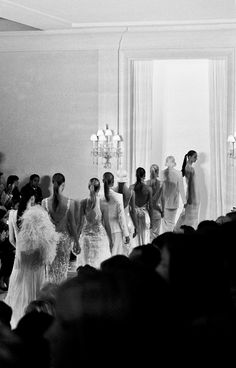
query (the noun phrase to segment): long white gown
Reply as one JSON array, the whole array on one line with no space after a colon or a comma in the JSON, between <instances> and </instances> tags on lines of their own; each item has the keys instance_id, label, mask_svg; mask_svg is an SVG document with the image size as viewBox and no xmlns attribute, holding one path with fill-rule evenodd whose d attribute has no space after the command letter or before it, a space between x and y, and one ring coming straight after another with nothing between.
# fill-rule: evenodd
<instances>
[{"instance_id":1,"label":"long white gown","mask_svg":"<svg viewBox=\"0 0 236 368\"><path fill-rule=\"evenodd\" d=\"M9 287L7 295L5 299L5 303L11 306L13 312L11 322L11 327L15 328L18 322L24 314L25 309L31 301L35 300L39 291L47 279L47 265L52 262L56 254L56 246L58 238L53 226L50 221L46 212L39 205L30 210L26 210L22 217L23 221L27 221L27 227L22 226L21 230L19 231L16 243L16 250L15 259L11 276L10 277ZM38 214L44 218L39 225L38 218Z\"/></svg>"},{"instance_id":2,"label":"long white gown","mask_svg":"<svg viewBox=\"0 0 236 368\"><path fill-rule=\"evenodd\" d=\"M96 268L100 268L100 264L105 260L111 257L111 254L109 244L109 240L105 229L103 225L102 218L102 213L100 207L100 200L98 197L94 208L89 208L87 199L85 211L85 222L82 230L80 239L81 249L81 255L79 255L77 261L77 265L85 265L87 264Z\"/></svg>"},{"instance_id":3,"label":"long white gown","mask_svg":"<svg viewBox=\"0 0 236 368\"><path fill-rule=\"evenodd\" d=\"M187 205L185 209L185 216L184 225L190 226L196 229L198 224L198 220L200 203L199 186L197 180L195 169L190 165L186 165L185 172L186 181L187 185L187 194L186 192Z\"/></svg>"},{"instance_id":4,"label":"long white gown","mask_svg":"<svg viewBox=\"0 0 236 368\"><path fill-rule=\"evenodd\" d=\"M43 200L42 205L47 211L50 217L52 222L55 226L56 230L60 237L57 246L57 251L56 256L52 263L49 267L48 274L49 281L53 283L59 284L67 279L68 270L69 266L70 254L72 247L72 240L69 234L68 215L70 207L71 201L69 198L67 201L67 205L66 210L63 216L57 221L53 219L49 210L48 198Z\"/></svg>"},{"instance_id":5,"label":"long white gown","mask_svg":"<svg viewBox=\"0 0 236 368\"><path fill-rule=\"evenodd\" d=\"M186 192L186 196L187 204L185 210L183 210L176 224L174 231L177 232L179 231L181 226L183 225L190 226L196 229L198 225L198 221L200 202L199 186L197 180L195 169L190 165L187 164L185 170L185 175L187 187Z\"/></svg>"}]
</instances>

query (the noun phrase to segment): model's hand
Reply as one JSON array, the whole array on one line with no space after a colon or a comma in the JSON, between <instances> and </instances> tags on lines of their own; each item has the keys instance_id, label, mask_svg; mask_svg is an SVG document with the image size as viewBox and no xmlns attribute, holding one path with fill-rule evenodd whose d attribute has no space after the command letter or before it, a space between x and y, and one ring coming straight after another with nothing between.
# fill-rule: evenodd
<instances>
[{"instance_id":1,"label":"model's hand","mask_svg":"<svg viewBox=\"0 0 236 368\"><path fill-rule=\"evenodd\" d=\"M130 242L130 238L131 237L127 236L125 238L125 244L129 244Z\"/></svg>"},{"instance_id":2,"label":"model's hand","mask_svg":"<svg viewBox=\"0 0 236 368\"><path fill-rule=\"evenodd\" d=\"M112 254L113 244L112 240L111 239L109 243L110 251Z\"/></svg>"},{"instance_id":3,"label":"model's hand","mask_svg":"<svg viewBox=\"0 0 236 368\"><path fill-rule=\"evenodd\" d=\"M81 248L79 244L80 243L74 243L72 250L75 255L76 255L80 254L81 250Z\"/></svg>"}]
</instances>

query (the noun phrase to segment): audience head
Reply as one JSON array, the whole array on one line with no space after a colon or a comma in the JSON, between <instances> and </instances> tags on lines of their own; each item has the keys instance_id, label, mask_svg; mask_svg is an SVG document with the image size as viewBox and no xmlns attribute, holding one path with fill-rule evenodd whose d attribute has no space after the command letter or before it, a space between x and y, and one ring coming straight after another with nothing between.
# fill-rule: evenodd
<instances>
[{"instance_id":1,"label":"audience head","mask_svg":"<svg viewBox=\"0 0 236 368\"><path fill-rule=\"evenodd\" d=\"M39 175L35 174L32 174L30 177L30 183L33 188L37 188L39 185L40 178Z\"/></svg>"},{"instance_id":2,"label":"audience head","mask_svg":"<svg viewBox=\"0 0 236 368\"><path fill-rule=\"evenodd\" d=\"M184 157L183 163L182 166L182 175L185 176L185 168L188 162L191 164L195 162L196 162L197 158L197 152L193 150L190 150Z\"/></svg>"},{"instance_id":3,"label":"audience head","mask_svg":"<svg viewBox=\"0 0 236 368\"><path fill-rule=\"evenodd\" d=\"M64 190L65 182L65 178L63 174L59 173L55 173L52 178L53 188L53 194L52 207L55 212L59 204L59 200L61 192Z\"/></svg>"},{"instance_id":4,"label":"audience head","mask_svg":"<svg viewBox=\"0 0 236 368\"><path fill-rule=\"evenodd\" d=\"M85 276L89 276L87 275L93 274L97 272L97 269L94 267L87 264L83 266L80 266L76 269L78 277Z\"/></svg>"},{"instance_id":5,"label":"audience head","mask_svg":"<svg viewBox=\"0 0 236 368\"><path fill-rule=\"evenodd\" d=\"M208 235L213 232L217 232L218 228L219 230L219 225L215 222L217 221L209 220L204 220L199 223L197 228L197 232L200 233Z\"/></svg>"},{"instance_id":6,"label":"audience head","mask_svg":"<svg viewBox=\"0 0 236 368\"><path fill-rule=\"evenodd\" d=\"M49 328L52 324L54 319L54 317L48 313L40 312L39 312L35 310L28 313L23 316L19 321L15 330L14 330L17 335L25 339L29 339L33 338L38 337L38 338L43 337L44 334Z\"/></svg>"},{"instance_id":7,"label":"audience head","mask_svg":"<svg viewBox=\"0 0 236 368\"><path fill-rule=\"evenodd\" d=\"M4 191L6 183L5 184L5 179L2 172L0 172L0 194Z\"/></svg>"},{"instance_id":8,"label":"audience head","mask_svg":"<svg viewBox=\"0 0 236 368\"><path fill-rule=\"evenodd\" d=\"M165 163L165 167L166 166L169 168L174 168L172 167L176 166L176 162L174 156L167 156Z\"/></svg>"},{"instance_id":9,"label":"audience head","mask_svg":"<svg viewBox=\"0 0 236 368\"><path fill-rule=\"evenodd\" d=\"M12 308L7 304L3 301L0 301L0 323L2 323L2 324L10 329L11 327L10 323L12 315Z\"/></svg>"},{"instance_id":10,"label":"audience head","mask_svg":"<svg viewBox=\"0 0 236 368\"><path fill-rule=\"evenodd\" d=\"M38 300L45 301L51 303L55 310L56 298L58 290L58 284L49 282L46 282L39 291L36 296Z\"/></svg>"},{"instance_id":11,"label":"audience head","mask_svg":"<svg viewBox=\"0 0 236 368\"><path fill-rule=\"evenodd\" d=\"M105 172L103 175L104 191L104 195L107 201L111 200L110 199L109 192L109 188L113 186L114 184L114 175L110 172Z\"/></svg>"},{"instance_id":12,"label":"audience head","mask_svg":"<svg viewBox=\"0 0 236 368\"><path fill-rule=\"evenodd\" d=\"M160 262L161 258L161 254L159 248L151 244L147 244L147 245L138 246L134 248L133 249L129 256L130 261L131 261L149 268L155 270L158 265Z\"/></svg>"},{"instance_id":13,"label":"audience head","mask_svg":"<svg viewBox=\"0 0 236 368\"><path fill-rule=\"evenodd\" d=\"M34 300L29 303L25 310L25 314L31 313L34 312L40 312L48 314L52 316L55 316L55 307L52 302L51 302L48 300L44 300L36 299L38 300Z\"/></svg>"},{"instance_id":14,"label":"audience head","mask_svg":"<svg viewBox=\"0 0 236 368\"><path fill-rule=\"evenodd\" d=\"M127 266L122 265L120 270L112 270L109 266L109 270L99 271L71 279L60 286L57 302L57 319L48 335L51 343L54 359L53 366L57 368L66 366L69 357L76 350L80 360L80 364L90 366L94 364L109 367L114 360L114 346L119 346L121 340L124 347L128 345L128 349L121 349L115 358L118 367L122 362L135 363L149 359L154 353L154 345L164 340L169 332L165 316L167 310L163 284L157 274L146 269L132 265L130 261L126 258ZM141 336L145 336L142 347L137 355L135 351ZM158 328L160 340L153 341L153 332ZM104 361L104 346L106 358Z\"/></svg>"},{"instance_id":15,"label":"audience head","mask_svg":"<svg viewBox=\"0 0 236 368\"><path fill-rule=\"evenodd\" d=\"M100 189L100 182L97 178L93 178L89 180L88 188L90 192L90 208L94 208L96 203L96 195L99 191Z\"/></svg>"},{"instance_id":16,"label":"audience head","mask_svg":"<svg viewBox=\"0 0 236 368\"><path fill-rule=\"evenodd\" d=\"M179 232L178 230L177 232L186 234L190 234L195 232L195 230L192 226L186 225L181 225L180 228Z\"/></svg>"},{"instance_id":17,"label":"audience head","mask_svg":"<svg viewBox=\"0 0 236 368\"><path fill-rule=\"evenodd\" d=\"M101 264L101 270L107 272L111 272L113 273L118 271L119 272L127 269L130 265L130 261L126 256L122 255L116 255L104 260Z\"/></svg>"},{"instance_id":18,"label":"audience head","mask_svg":"<svg viewBox=\"0 0 236 368\"><path fill-rule=\"evenodd\" d=\"M220 216L216 219L216 223L220 225L225 224L223 223L231 222L231 221L230 217L226 215L227 216Z\"/></svg>"},{"instance_id":19,"label":"audience head","mask_svg":"<svg viewBox=\"0 0 236 368\"><path fill-rule=\"evenodd\" d=\"M6 183L7 189L11 189L11 190L15 188L13 187L17 187L19 182L19 177L15 175L10 175L9 177L8 175L7 181L7 185Z\"/></svg>"}]
</instances>

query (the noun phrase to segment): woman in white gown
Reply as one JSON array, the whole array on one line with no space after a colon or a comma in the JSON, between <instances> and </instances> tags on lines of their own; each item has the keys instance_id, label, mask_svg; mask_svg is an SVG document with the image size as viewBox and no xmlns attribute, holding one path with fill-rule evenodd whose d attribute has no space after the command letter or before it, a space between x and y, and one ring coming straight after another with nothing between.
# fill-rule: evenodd
<instances>
[{"instance_id":1,"label":"woman in white gown","mask_svg":"<svg viewBox=\"0 0 236 368\"><path fill-rule=\"evenodd\" d=\"M80 207L80 218L78 231L79 241L81 245L81 256L78 257L77 264L82 263L82 265L88 264L96 268L100 268L100 264L105 260L111 256L112 240L111 231L108 218L108 207L105 201L102 201L99 197L100 183L97 178L90 179L88 187L90 192L90 197L82 200Z\"/></svg>"},{"instance_id":2,"label":"woman in white gown","mask_svg":"<svg viewBox=\"0 0 236 368\"><path fill-rule=\"evenodd\" d=\"M193 165L197 160L197 152L191 149L185 156L183 161L182 170L182 174L186 179L187 188L186 191L186 198L187 202L185 206L185 211L181 225L191 226L196 230L198 223L198 218L200 202L199 187L197 181L196 173Z\"/></svg>"},{"instance_id":3,"label":"woman in white gown","mask_svg":"<svg viewBox=\"0 0 236 368\"><path fill-rule=\"evenodd\" d=\"M52 222L55 226L56 230L60 235L60 239L57 248L57 253L55 258L52 264L49 268L49 281L54 283L59 284L67 279L68 268L69 268L70 253L72 249L72 242L74 242L73 249L75 253L80 253L80 248L78 243L74 213L74 201L62 195L65 185L65 179L64 175L60 173L54 174L52 179L53 187L53 195L48 198L42 200L42 206L46 209L50 216Z\"/></svg>"},{"instance_id":4,"label":"woman in white gown","mask_svg":"<svg viewBox=\"0 0 236 368\"><path fill-rule=\"evenodd\" d=\"M56 254L56 247L58 239L58 236L52 223L51 222L47 213L41 206L36 206L30 207L30 201L28 207L21 218L22 223L17 237L16 246L16 254L12 273L10 277L9 289L5 301L8 305L10 305L13 311L11 322L12 328L15 328L19 320L24 314L25 309L31 301L36 299L39 291L47 279L47 267L53 260Z\"/></svg>"},{"instance_id":5,"label":"woman in white gown","mask_svg":"<svg viewBox=\"0 0 236 368\"><path fill-rule=\"evenodd\" d=\"M150 243L150 230L152 227L153 210L152 197L152 189L145 184L145 175L146 173L144 168L139 167L136 171L136 183L129 187L135 192L135 207L137 219L137 235L135 239L135 246L144 245Z\"/></svg>"}]
</instances>

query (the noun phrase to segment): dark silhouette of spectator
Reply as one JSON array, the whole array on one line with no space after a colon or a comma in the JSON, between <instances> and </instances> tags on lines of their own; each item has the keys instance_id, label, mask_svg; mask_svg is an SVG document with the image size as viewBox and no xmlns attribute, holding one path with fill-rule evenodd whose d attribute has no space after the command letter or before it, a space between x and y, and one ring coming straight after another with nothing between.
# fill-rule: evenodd
<instances>
[{"instance_id":1,"label":"dark silhouette of spectator","mask_svg":"<svg viewBox=\"0 0 236 368\"><path fill-rule=\"evenodd\" d=\"M198 233L207 234L218 231L219 227L218 223L216 221L210 220L204 220L198 224L197 231Z\"/></svg>"},{"instance_id":2,"label":"dark silhouette of spectator","mask_svg":"<svg viewBox=\"0 0 236 368\"><path fill-rule=\"evenodd\" d=\"M20 194L18 186L19 184L19 177L15 175L11 175L9 176L8 176L5 190L5 194L6 194L3 205L8 209L6 210L15 209L16 209L18 204L20 200Z\"/></svg>"},{"instance_id":3,"label":"dark silhouette of spectator","mask_svg":"<svg viewBox=\"0 0 236 368\"><path fill-rule=\"evenodd\" d=\"M29 303L25 310L25 314L31 313L34 312L39 312L46 313L52 316L55 316L55 306L51 301L47 300L43 300L37 299L39 300L34 300Z\"/></svg>"},{"instance_id":4,"label":"dark silhouette of spectator","mask_svg":"<svg viewBox=\"0 0 236 368\"><path fill-rule=\"evenodd\" d=\"M54 368L65 367L68 361L68 357L76 353L81 365L92 366L96 364L104 367L119 366L124 363L134 366L139 363L151 364L156 355L156 348L158 347L168 362L168 356L160 349L171 345L172 336L170 329L169 301L167 299L166 291L157 274L144 268L135 266L128 260L130 267L125 268L123 263L119 271L118 267L112 271L112 266L103 271L98 270L83 277L75 277L65 282L59 289L56 307L56 322L47 335L50 341L53 359L52 364ZM114 264L115 256L109 260ZM107 264L108 260L103 262Z\"/></svg>"},{"instance_id":5,"label":"dark silhouette of spectator","mask_svg":"<svg viewBox=\"0 0 236 368\"><path fill-rule=\"evenodd\" d=\"M35 203L37 204L41 204L43 198L42 195L42 191L39 185L40 179L39 175L35 174L32 174L30 177L30 181L24 186L22 188L20 193L22 194L20 195L24 197L27 196L29 192L30 194L30 196L35 196Z\"/></svg>"},{"instance_id":6,"label":"dark silhouette of spectator","mask_svg":"<svg viewBox=\"0 0 236 368\"><path fill-rule=\"evenodd\" d=\"M12 270L14 262L15 254L15 249L11 243L9 241L9 230L8 226L4 220L3 219L6 213L6 209L1 209L0 212L0 259L1 263L0 268L0 291L6 291L8 290L9 280Z\"/></svg>"},{"instance_id":7,"label":"dark silhouette of spectator","mask_svg":"<svg viewBox=\"0 0 236 368\"><path fill-rule=\"evenodd\" d=\"M96 273L96 268L90 265L86 264L87 265L77 267L76 271L78 276L81 277L79 276L83 276L86 275L84 276L91 274Z\"/></svg>"},{"instance_id":8,"label":"dark silhouette of spectator","mask_svg":"<svg viewBox=\"0 0 236 368\"><path fill-rule=\"evenodd\" d=\"M48 342L44 336L51 326L54 320L53 316L47 313L32 311L32 312L25 314L20 320L14 332L21 340L28 355L27 359L31 358L31 366L42 368L50 368L50 350Z\"/></svg>"},{"instance_id":9,"label":"dark silhouette of spectator","mask_svg":"<svg viewBox=\"0 0 236 368\"><path fill-rule=\"evenodd\" d=\"M146 244L148 245L138 246L134 248L133 249L129 256L129 258L132 262L136 262L144 266L153 269L154 271L160 262L161 258L161 254L159 248L155 246L152 244Z\"/></svg>"},{"instance_id":10,"label":"dark silhouette of spectator","mask_svg":"<svg viewBox=\"0 0 236 368\"><path fill-rule=\"evenodd\" d=\"M10 321L11 319L12 314L12 310L10 306L7 305L4 301L0 301L0 324L2 324L10 329L11 329Z\"/></svg>"}]
</instances>

